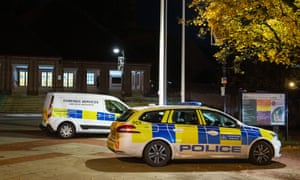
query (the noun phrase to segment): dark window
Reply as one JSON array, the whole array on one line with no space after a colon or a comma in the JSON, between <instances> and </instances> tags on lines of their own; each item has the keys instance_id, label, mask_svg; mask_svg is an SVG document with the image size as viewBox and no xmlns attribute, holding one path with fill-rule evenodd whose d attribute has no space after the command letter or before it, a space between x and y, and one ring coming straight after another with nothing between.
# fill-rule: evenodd
<instances>
[{"instance_id":1,"label":"dark window","mask_svg":"<svg viewBox=\"0 0 300 180\"><path fill-rule=\"evenodd\" d=\"M198 118L195 110L191 110L187 109L189 110L174 110L173 117L173 123L184 124L199 124L199 120Z\"/></svg>"},{"instance_id":2,"label":"dark window","mask_svg":"<svg viewBox=\"0 0 300 180\"><path fill-rule=\"evenodd\" d=\"M144 113L141 117L140 115L139 121L140 120L148 122L157 123L161 123L162 120L165 113L165 110L161 110L163 111L152 111Z\"/></svg>"}]
</instances>

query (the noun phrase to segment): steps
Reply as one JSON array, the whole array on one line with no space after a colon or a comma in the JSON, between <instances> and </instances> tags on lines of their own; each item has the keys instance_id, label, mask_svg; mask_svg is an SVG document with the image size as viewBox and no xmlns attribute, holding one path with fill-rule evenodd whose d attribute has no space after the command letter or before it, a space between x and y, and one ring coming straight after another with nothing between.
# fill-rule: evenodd
<instances>
[{"instance_id":1,"label":"steps","mask_svg":"<svg viewBox=\"0 0 300 180\"><path fill-rule=\"evenodd\" d=\"M45 96L15 96L5 95L1 95L0 98L0 113L5 113L9 114L14 113L37 113L41 115L44 102Z\"/></svg>"},{"instance_id":2,"label":"steps","mask_svg":"<svg viewBox=\"0 0 300 180\"><path fill-rule=\"evenodd\" d=\"M8 95L0 94L0 114L27 114L41 114L42 112L43 104L44 106L45 95L34 96L14 95ZM135 95L131 97L120 98L130 106L146 106L150 104L158 104L158 97L146 97L139 95ZM175 104L180 101L178 97L174 97L172 98L168 98L168 103L171 104Z\"/></svg>"}]
</instances>

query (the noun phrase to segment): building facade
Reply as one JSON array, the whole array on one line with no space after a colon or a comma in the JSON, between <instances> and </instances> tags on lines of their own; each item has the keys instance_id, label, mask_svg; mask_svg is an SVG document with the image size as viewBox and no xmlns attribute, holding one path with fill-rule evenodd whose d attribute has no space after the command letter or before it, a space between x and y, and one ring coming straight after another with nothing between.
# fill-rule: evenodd
<instances>
[{"instance_id":1,"label":"building facade","mask_svg":"<svg viewBox=\"0 0 300 180\"><path fill-rule=\"evenodd\" d=\"M65 92L84 92L89 93L116 94L122 96L131 96L134 92L143 95L147 95L150 90L150 78L151 64L134 64L126 63L123 69L119 71L117 62L107 62L80 60L64 59L60 57L35 57L13 56L0 56L0 92L12 95L42 95L48 92L56 91Z\"/></svg>"}]
</instances>

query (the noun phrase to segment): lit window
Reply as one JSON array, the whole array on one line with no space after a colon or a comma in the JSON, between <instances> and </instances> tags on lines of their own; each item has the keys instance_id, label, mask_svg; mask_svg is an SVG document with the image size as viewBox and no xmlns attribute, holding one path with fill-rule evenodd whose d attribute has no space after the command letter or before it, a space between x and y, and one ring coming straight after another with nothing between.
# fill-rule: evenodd
<instances>
[{"instance_id":1,"label":"lit window","mask_svg":"<svg viewBox=\"0 0 300 180\"><path fill-rule=\"evenodd\" d=\"M41 72L41 87L46 88L52 87L53 81L53 72Z\"/></svg>"},{"instance_id":2,"label":"lit window","mask_svg":"<svg viewBox=\"0 0 300 180\"><path fill-rule=\"evenodd\" d=\"M52 88L53 86L53 74L54 66L50 65L39 65L40 79L40 86L44 88Z\"/></svg>"},{"instance_id":3,"label":"lit window","mask_svg":"<svg viewBox=\"0 0 300 180\"><path fill-rule=\"evenodd\" d=\"M19 70L18 74L19 76L19 86L22 87L27 87L28 83L28 74L27 70Z\"/></svg>"},{"instance_id":4,"label":"lit window","mask_svg":"<svg viewBox=\"0 0 300 180\"><path fill-rule=\"evenodd\" d=\"M63 84L64 88L73 88L74 86L74 72L64 72L64 79Z\"/></svg>"},{"instance_id":5,"label":"lit window","mask_svg":"<svg viewBox=\"0 0 300 180\"><path fill-rule=\"evenodd\" d=\"M88 86L95 86L95 73L93 72L87 72L86 77L86 82Z\"/></svg>"}]
</instances>

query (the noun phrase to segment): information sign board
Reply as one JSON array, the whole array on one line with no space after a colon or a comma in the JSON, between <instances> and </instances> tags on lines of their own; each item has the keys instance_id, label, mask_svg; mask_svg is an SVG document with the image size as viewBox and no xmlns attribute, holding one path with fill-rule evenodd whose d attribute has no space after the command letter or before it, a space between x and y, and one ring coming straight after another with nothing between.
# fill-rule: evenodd
<instances>
[{"instance_id":1,"label":"information sign board","mask_svg":"<svg viewBox=\"0 0 300 180\"><path fill-rule=\"evenodd\" d=\"M286 98L285 94L281 93L243 93L242 96L242 120L245 124L252 125L262 126L266 126L285 125L286 121Z\"/></svg>"}]
</instances>

